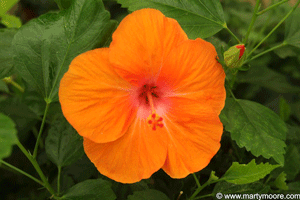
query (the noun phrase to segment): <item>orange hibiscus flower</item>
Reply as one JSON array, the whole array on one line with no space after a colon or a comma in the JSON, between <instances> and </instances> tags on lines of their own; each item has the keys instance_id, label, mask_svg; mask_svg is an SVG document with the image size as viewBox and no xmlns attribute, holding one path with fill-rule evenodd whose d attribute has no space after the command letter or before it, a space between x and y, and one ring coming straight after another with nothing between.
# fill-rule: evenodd
<instances>
[{"instance_id":1,"label":"orange hibiscus flower","mask_svg":"<svg viewBox=\"0 0 300 200\"><path fill-rule=\"evenodd\" d=\"M60 83L59 97L63 112L66 118L84 139L84 149L88 157L95 165L101 174L119 182L132 183L148 178L161 168L173 178L182 178L207 166L220 147L220 143L223 127L218 116L224 106L225 98L225 90L224 86L225 74L221 66L216 59L217 54L213 45L201 39L189 40L176 20L165 17L160 11L153 9L143 9L130 14L124 18L113 35L110 47L92 50L82 54L75 58Z\"/></svg>"}]
</instances>

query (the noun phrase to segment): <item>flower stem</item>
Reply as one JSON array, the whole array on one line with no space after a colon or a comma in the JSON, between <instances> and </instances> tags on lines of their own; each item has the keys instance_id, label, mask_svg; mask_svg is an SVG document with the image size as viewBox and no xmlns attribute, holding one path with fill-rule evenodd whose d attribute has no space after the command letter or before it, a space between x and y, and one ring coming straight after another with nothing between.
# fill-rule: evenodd
<instances>
[{"instance_id":1,"label":"flower stem","mask_svg":"<svg viewBox=\"0 0 300 200\"><path fill-rule=\"evenodd\" d=\"M60 186L61 172L61 166L58 166L58 172L57 185L57 194L59 197L60 190Z\"/></svg>"},{"instance_id":2,"label":"flower stem","mask_svg":"<svg viewBox=\"0 0 300 200\"><path fill-rule=\"evenodd\" d=\"M271 19L273 17L272 14L270 14L265 22L263 26L259 32L258 35L263 35L265 31L268 26ZM252 44L248 46L248 49L253 49L254 47L259 41L258 42L255 38L255 41L251 43Z\"/></svg>"},{"instance_id":3,"label":"flower stem","mask_svg":"<svg viewBox=\"0 0 300 200\"><path fill-rule=\"evenodd\" d=\"M39 135L37 128L35 126L32 128L32 132L37 140L38 137L38 133ZM40 148L44 148L44 145L42 140L39 141L39 146Z\"/></svg>"},{"instance_id":4,"label":"flower stem","mask_svg":"<svg viewBox=\"0 0 300 200\"><path fill-rule=\"evenodd\" d=\"M256 0L256 4L254 9L251 21L247 31L244 40L243 38L243 43L246 44L248 40L248 38L253 27L255 23L256 19L258 16L257 12L259 8L261 1L262 0Z\"/></svg>"},{"instance_id":5,"label":"flower stem","mask_svg":"<svg viewBox=\"0 0 300 200\"><path fill-rule=\"evenodd\" d=\"M14 170L26 176L39 184L43 186L44 186L44 183L41 181L37 179L29 174L18 168L12 165L11 165L8 163L2 160L0 160L0 164L1 163Z\"/></svg>"},{"instance_id":6,"label":"flower stem","mask_svg":"<svg viewBox=\"0 0 300 200\"><path fill-rule=\"evenodd\" d=\"M262 39L260 43L256 45L248 55L247 57L248 57L263 43L277 28L291 15L298 6L300 4L300 0L298 0L296 4L294 6L286 15L276 26L272 29L266 37L263 40Z\"/></svg>"},{"instance_id":7,"label":"flower stem","mask_svg":"<svg viewBox=\"0 0 300 200\"><path fill-rule=\"evenodd\" d=\"M204 198L211 197L213 196L212 192L211 194L208 194L200 196L194 199L196 200Z\"/></svg>"},{"instance_id":8,"label":"flower stem","mask_svg":"<svg viewBox=\"0 0 300 200\"><path fill-rule=\"evenodd\" d=\"M28 159L31 163L39 175L41 179L43 182L43 186L53 195L55 195L55 192L49 183L47 179L43 173L35 158L31 155L30 154L18 140L17 145L24 154Z\"/></svg>"},{"instance_id":9,"label":"flower stem","mask_svg":"<svg viewBox=\"0 0 300 200\"><path fill-rule=\"evenodd\" d=\"M286 45L288 44L284 42L280 44L275 46L260 53L252 57L248 60L247 60L242 64L245 64L251 61L252 60L253 60L269 52L273 51L277 49L285 46Z\"/></svg>"},{"instance_id":10,"label":"flower stem","mask_svg":"<svg viewBox=\"0 0 300 200\"><path fill-rule=\"evenodd\" d=\"M193 176L198 187L198 188L202 186L201 185L196 175L195 174L194 172L193 175Z\"/></svg>"},{"instance_id":11,"label":"flower stem","mask_svg":"<svg viewBox=\"0 0 300 200\"><path fill-rule=\"evenodd\" d=\"M276 8L276 7L289 1L290 0L284 0L282 1L272 5L265 9L257 13L257 15L261 15L270 10Z\"/></svg>"},{"instance_id":12,"label":"flower stem","mask_svg":"<svg viewBox=\"0 0 300 200\"><path fill-rule=\"evenodd\" d=\"M229 89L230 93L234 100L237 100L235 96L232 91L232 89Z\"/></svg>"},{"instance_id":13,"label":"flower stem","mask_svg":"<svg viewBox=\"0 0 300 200\"><path fill-rule=\"evenodd\" d=\"M13 85L13 86L23 93L24 93L24 88L19 85L19 84L14 81L13 81L12 77L6 77L2 79L5 83Z\"/></svg>"},{"instance_id":14,"label":"flower stem","mask_svg":"<svg viewBox=\"0 0 300 200\"><path fill-rule=\"evenodd\" d=\"M220 179L216 180L210 180L212 181L209 180L206 182L200 187L196 190L190 198L189 200L195 200L196 198L195 197L207 186L214 183L219 182Z\"/></svg>"},{"instance_id":15,"label":"flower stem","mask_svg":"<svg viewBox=\"0 0 300 200\"><path fill-rule=\"evenodd\" d=\"M41 136L41 135L43 131L44 126L46 118L48 112L49 106L51 102L52 101L47 101L46 99L46 105L43 118L42 121L41 127L40 128L37 139L33 153L33 158L35 159L37 155L37 151L38 149L39 143Z\"/></svg>"},{"instance_id":16,"label":"flower stem","mask_svg":"<svg viewBox=\"0 0 300 200\"><path fill-rule=\"evenodd\" d=\"M242 43L241 42L238 38L227 26L228 25L224 26L224 27L230 35L232 35L238 43Z\"/></svg>"}]
</instances>

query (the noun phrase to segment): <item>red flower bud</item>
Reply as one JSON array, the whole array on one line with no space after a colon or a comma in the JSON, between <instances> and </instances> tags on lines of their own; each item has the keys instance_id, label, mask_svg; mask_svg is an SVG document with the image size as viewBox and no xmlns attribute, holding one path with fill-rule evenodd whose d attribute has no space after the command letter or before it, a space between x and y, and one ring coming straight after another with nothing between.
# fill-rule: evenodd
<instances>
[{"instance_id":1,"label":"red flower bud","mask_svg":"<svg viewBox=\"0 0 300 200\"><path fill-rule=\"evenodd\" d=\"M243 44L239 45L237 45L236 48L240 49L239 59L243 56L245 49L245 45Z\"/></svg>"}]
</instances>

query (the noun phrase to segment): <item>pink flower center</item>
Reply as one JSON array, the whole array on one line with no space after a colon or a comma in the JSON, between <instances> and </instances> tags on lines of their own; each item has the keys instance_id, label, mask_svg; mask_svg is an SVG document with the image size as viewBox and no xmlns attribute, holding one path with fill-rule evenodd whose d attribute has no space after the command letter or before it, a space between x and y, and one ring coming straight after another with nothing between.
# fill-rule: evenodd
<instances>
[{"instance_id":1,"label":"pink flower center","mask_svg":"<svg viewBox=\"0 0 300 200\"><path fill-rule=\"evenodd\" d=\"M132 100L133 104L137 107L137 117L141 119L146 119L146 123L153 129L151 130L156 130L157 127L162 127L164 126L163 121L163 117L161 117L166 111L169 106L168 99L165 95L165 93L166 95L168 90L164 86L163 84L159 84L152 82L145 82L138 87L134 89L131 95Z\"/></svg>"},{"instance_id":2,"label":"pink flower center","mask_svg":"<svg viewBox=\"0 0 300 200\"><path fill-rule=\"evenodd\" d=\"M139 93L139 98L140 104L142 104L149 105L150 107L154 106L153 100L157 101L161 95L159 89L156 85L152 84L145 84L138 90L141 90L137 93Z\"/></svg>"}]
</instances>

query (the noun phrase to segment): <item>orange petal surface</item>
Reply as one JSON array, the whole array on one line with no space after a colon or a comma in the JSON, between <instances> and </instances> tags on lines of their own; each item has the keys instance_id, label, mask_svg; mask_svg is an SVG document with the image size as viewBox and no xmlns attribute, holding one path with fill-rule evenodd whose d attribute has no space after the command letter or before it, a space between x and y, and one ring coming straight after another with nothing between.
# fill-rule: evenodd
<instances>
[{"instance_id":1,"label":"orange petal surface","mask_svg":"<svg viewBox=\"0 0 300 200\"><path fill-rule=\"evenodd\" d=\"M218 115L224 107L226 94L224 86L225 74L223 69L216 59L217 54L212 44L201 39L197 39L195 40L189 40L174 48L165 61L159 75L158 82L165 82L171 88L173 88L173 95L176 96L185 97L196 100L206 101L208 106L210 105Z\"/></svg>"},{"instance_id":2,"label":"orange petal surface","mask_svg":"<svg viewBox=\"0 0 300 200\"><path fill-rule=\"evenodd\" d=\"M165 59L172 50L175 47L184 41L188 39L186 35L176 20L164 16L160 11L153 9L143 9L134 12L124 18L113 35L113 40L110 46L110 61L114 66L117 73L132 84L137 84L143 81L156 76L160 69Z\"/></svg>"},{"instance_id":3,"label":"orange petal surface","mask_svg":"<svg viewBox=\"0 0 300 200\"><path fill-rule=\"evenodd\" d=\"M136 119L129 129L127 133L117 140L115 141L103 144L93 142L86 138L84 138L84 149L87 155L97 168L100 173L116 181L124 183L133 183L150 177L151 175L162 167L165 161L167 152L166 143L166 136L165 129L161 128L154 131L147 125L145 120L140 120Z\"/></svg>"},{"instance_id":4,"label":"orange petal surface","mask_svg":"<svg viewBox=\"0 0 300 200\"><path fill-rule=\"evenodd\" d=\"M183 178L190 174L198 171L207 166L214 155L216 154L220 147L220 142L223 129L222 123L220 121L217 114L204 102L175 97L176 98L171 98L172 103L172 107L165 118L165 127L168 132L168 153L166 161L163 167L164 171L173 178Z\"/></svg>"},{"instance_id":5,"label":"orange petal surface","mask_svg":"<svg viewBox=\"0 0 300 200\"><path fill-rule=\"evenodd\" d=\"M95 142L108 142L113 141L121 137L128 129L128 128L136 116L136 110L132 108L131 102L129 99L129 92L130 85L127 83L114 72L108 61L108 49L104 48L90 51L80 55L73 60L69 68L68 72L66 72L60 83L59 98L62 108L63 114L69 122L77 131L81 135Z\"/></svg>"}]
</instances>

